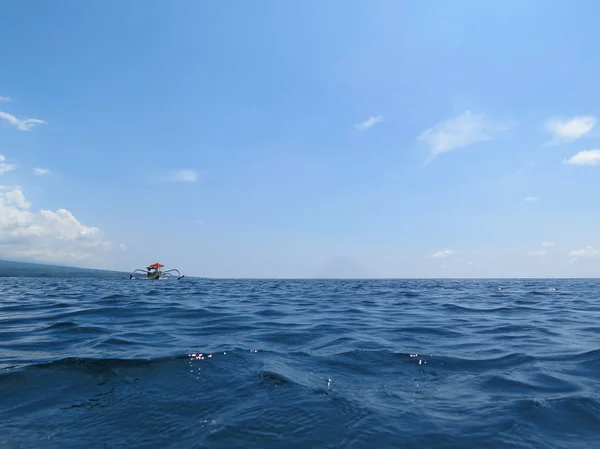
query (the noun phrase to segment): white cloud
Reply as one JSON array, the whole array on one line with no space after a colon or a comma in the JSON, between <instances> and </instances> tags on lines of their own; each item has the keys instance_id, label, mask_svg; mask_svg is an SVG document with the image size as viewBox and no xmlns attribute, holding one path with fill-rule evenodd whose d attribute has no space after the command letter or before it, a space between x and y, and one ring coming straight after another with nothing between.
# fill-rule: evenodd
<instances>
[{"instance_id":1,"label":"white cloud","mask_svg":"<svg viewBox=\"0 0 600 449\"><path fill-rule=\"evenodd\" d=\"M195 182L197 179L197 173L193 170L185 169L175 171L168 175L163 178L165 181L184 182Z\"/></svg>"},{"instance_id":2,"label":"white cloud","mask_svg":"<svg viewBox=\"0 0 600 449\"><path fill-rule=\"evenodd\" d=\"M544 249L539 249L541 250L536 250L528 252L527 255L530 256L544 256L548 255L548 251ZM555 244L552 242L542 242L541 245L542 247L547 248L553 247Z\"/></svg>"},{"instance_id":3,"label":"white cloud","mask_svg":"<svg viewBox=\"0 0 600 449\"><path fill-rule=\"evenodd\" d=\"M22 209L27 209L32 205L26 201L24 196L20 188L16 188L13 190L11 190L5 193L4 196L6 204L15 206Z\"/></svg>"},{"instance_id":4,"label":"white cloud","mask_svg":"<svg viewBox=\"0 0 600 449\"><path fill-rule=\"evenodd\" d=\"M586 248L578 250L570 251L569 255L577 257L589 256L593 256L600 255L600 251L597 250L591 246L587 246Z\"/></svg>"},{"instance_id":5,"label":"white cloud","mask_svg":"<svg viewBox=\"0 0 600 449\"><path fill-rule=\"evenodd\" d=\"M42 124L47 124L45 121L37 119L17 119L14 115L4 112L0 111L0 119L4 119L14 126L19 130L28 131L34 126Z\"/></svg>"},{"instance_id":6,"label":"white cloud","mask_svg":"<svg viewBox=\"0 0 600 449\"><path fill-rule=\"evenodd\" d=\"M593 116L576 116L569 119L565 119L555 118L547 121L545 125L546 130L553 135L553 139L547 144L557 144L571 142L580 138L592 130L598 120Z\"/></svg>"},{"instance_id":7,"label":"white cloud","mask_svg":"<svg viewBox=\"0 0 600 449\"><path fill-rule=\"evenodd\" d=\"M53 211L43 209L36 212L29 211L31 205L25 198L20 188L16 187L11 190L4 188L0 190L0 256L4 258L26 258L46 262L56 262L60 263L85 260L100 256L111 247L109 242L105 240L100 230L96 227L83 225L68 211L64 209Z\"/></svg>"},{"instance_id":8,"label":"white cloud","mask_svg":"<svg viewBox=\"0 0 600 449\"><path fill-rule=\"evenodd\" d=\"M565 161L566 164L575 165L596 165L600 163L600 149L595 149L593 150L589 150L581 151Z\"/></svg>"},{"instance_id":9,"label":"white cloud","mask_svg":"<svg viewBox=\"0 0 600 449\"><path fill-rule=\"evenodd\" d=\"M418 136L418 140L427 144L430 148L430 156L428 161L443 153L467 146L482 142L491 140L497 134L510 128L512 125L508 123L494 122L487 119L484 114L475 114L468 110L457 117L445 120L430 128L424 131Z\"/></svg>"},{"instance_id":10,"label":"white cloud","mask_svg":"<svg viewBox=\"0 0 600 449\"><path fill-rule=\"evenodd\" d=\"M455 253L453 252L455 251L448 249L434 253L429 257L436 258L445 258Z\"/></svg>"},{"instance_id":11,"label":"white cloud","mask_svg":"<svg viewBox=\"0 0 600 449\"><path fill-rule=\"evenodd\" d=\"M126 249L127 251L127 249L126 245L122 244L119 245L121 249L125 251Z\"/></svg>"},{"instance_id":12,"label":"white cloud","mask_svg":"<svg viewBox=\"0 0 600 449\"><path fill-rule=\"evenodd\" d=\"M543 250L538 250L536 251L532 251L528 253L526 253L530 256L542 256L547 255L547 251Z\"/></svg>"},{"instance_id":13,"label":"white cloud","mask_svg":"<svg viewBox=\"0 0 600 449\"><path fill-rule=\"evenodd\" d=\"M374 126L379 123L383 121L383 116L377 116L373 117L373 115L363 122L355 125L356 128L360 130L365 130Z\"/></svg>"},{"instance_id":14,"label":"white cloud","mask_svg":"<svg viewBox=\"0 0 600 449\"><path fill-rule=\"evenodd\" d=\"M5 161L5 156L0 154L0 174L10 171L14 170L18 167L17 166L13 164L7 164Z\"/></svg>"},{"instance_id":15,"label":"white cloud","mask_svg":"<svg viewBox=\"0 0 600 449\"><path fill-rule=\"evenodd\" d=\"M523 199L523 201L528 202L535 202L539 200L537 197L532 196L528 196Z\"/></svg>"},{"instance_id":16,"label":"white cloud","mask_svg":"<svg viewBox=\"0 0 600 449\"><path fill-rule=\"evenodd\" d=\"M50 172L50 170L45 168L37 168L37 167L33 169L34 174L39 176L49 174Z\"/></svg>"},{"instance_id":17,"label":"white cloud","mask_svg":"<svg viewBox=\"0 0 600 449\"><path fill-rule=\"evenodd\" d=\"M11 102L12 100L12 98L4 96L0 96L0 103L3 102Z\"/></svg>"}]
</instances>

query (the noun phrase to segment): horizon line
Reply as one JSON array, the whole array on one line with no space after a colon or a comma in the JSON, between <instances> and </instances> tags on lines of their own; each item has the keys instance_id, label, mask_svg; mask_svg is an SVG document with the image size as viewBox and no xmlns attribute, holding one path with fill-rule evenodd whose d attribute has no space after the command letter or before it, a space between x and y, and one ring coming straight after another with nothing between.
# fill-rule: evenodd
<instances>
[{"instance_id":1,"label":"horizon line","mask_svg":"<svg viewBox=\"0 0 600 449\"><path fill-rule=\"evenodd\" d=\"M471 276L467 277L457 276L433 276L395 277L323 277L319 276L301 277L251 276L212 276L190 275L185 274L185 278L201 279L224 280L330 280L357 280L361 281L376 280L540 280L551 279L555 280L582 279L589 280L600 279L600 275L596 276ZM92 272L105 272L129 274L132 272L116 269L94 268L81 267L70 265L62 265L55 263L32 261L0 259L0 262L20 264L32 264L65 269L82 270L88 270Z\"/></svg>"}]
</instances>

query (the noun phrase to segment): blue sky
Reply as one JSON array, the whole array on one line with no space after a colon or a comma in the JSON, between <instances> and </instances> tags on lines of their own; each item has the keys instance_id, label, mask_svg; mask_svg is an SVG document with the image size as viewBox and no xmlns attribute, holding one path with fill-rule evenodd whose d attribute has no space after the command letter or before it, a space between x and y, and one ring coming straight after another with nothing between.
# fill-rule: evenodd
<instances>
[{"instance_id":1,"label":"blue sky","mask_svg":"<svg viewBox=\"0 0 600 449\"><path fill-rule=\"evenodd\" d=\"M571 4L555 1L502 2L312 1L211 2L130 0L95 2L11 2L0 15L0 155L0 258L45 261L130 270L158 261L192 275L223 277L597 276L600 272L600 207L597 199L600 186L600 67L595 19L600 13L600 4L590 0Z\"/></svg>"}]
</instances>

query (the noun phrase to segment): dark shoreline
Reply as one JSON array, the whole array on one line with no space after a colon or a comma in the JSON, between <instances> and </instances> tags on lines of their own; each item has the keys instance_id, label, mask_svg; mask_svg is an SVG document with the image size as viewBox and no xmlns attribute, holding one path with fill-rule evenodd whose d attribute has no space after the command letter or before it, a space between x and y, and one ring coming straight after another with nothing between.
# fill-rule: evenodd
<instances>
[{"instance_id":1,"label":"dark shoreline","mask_svg":"<svg viewBox=\"0 0 600 449\"><path fill-rule=\"evenodd\" d=\"M20 262L4 260L0 260L0 278L9 277L91 277L100 278L122 277L129 274L125 272L106 270L81 268L29 262Z\"/></svg>"}]
</instances>

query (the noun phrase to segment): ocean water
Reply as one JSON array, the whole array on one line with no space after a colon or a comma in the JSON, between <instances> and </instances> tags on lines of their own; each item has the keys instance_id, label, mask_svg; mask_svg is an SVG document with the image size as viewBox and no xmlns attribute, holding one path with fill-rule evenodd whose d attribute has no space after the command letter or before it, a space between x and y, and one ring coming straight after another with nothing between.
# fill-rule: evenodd
<instances>
[{"instance_id":1,"label":"ocean water","mask_svg":"<svg viewBox=\"0 0 600 449\"><path fill-rule=\"evenodd\" d=\"M0 278L0 448L449 448L600 448L600 280L204 280L158 281L118 279Z\"/></svg>"}]
</instances>

